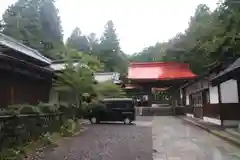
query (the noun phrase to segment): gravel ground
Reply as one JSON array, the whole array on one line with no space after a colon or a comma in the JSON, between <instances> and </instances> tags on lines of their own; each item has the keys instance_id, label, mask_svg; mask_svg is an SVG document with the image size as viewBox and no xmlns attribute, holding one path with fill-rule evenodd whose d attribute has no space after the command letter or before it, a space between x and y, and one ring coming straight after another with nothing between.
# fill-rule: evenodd
<instances>
[{"instance_id":1,"label":"gravel ground","mask_svg":"<svg viewBox=\"0 0 240 160\"><path fill-rule=\"evenodd\" d=\"M46 160L102 160L152 160L152 131L151 124L147 125L149 121L150 123L152 118L148 117L138 117L135 125L131 125L115 124L109 124L89 125L88 130L78 136L72 138L66 139L61 142L58 147L52 150L46 151L42 153L40 157L35 159Z\"/></svg>"},{"instance_id":2,"label":"gravel ground","mask_svg":"<svg viewBox=\"0 0 240 160\"><path fill-rule=\"evenodd\" d=\"M178 118L169 116L163 116L161 117L137 117L134 125L112 124L89 125L89 129L75 137L68 138L61 141L58 147L41 153L39 158L34 158L38 160L154 160L179 160L240 160L240 149L235 147L219 138L194 126L190 125L184 121Z\"/></svg>"}]
</instances>

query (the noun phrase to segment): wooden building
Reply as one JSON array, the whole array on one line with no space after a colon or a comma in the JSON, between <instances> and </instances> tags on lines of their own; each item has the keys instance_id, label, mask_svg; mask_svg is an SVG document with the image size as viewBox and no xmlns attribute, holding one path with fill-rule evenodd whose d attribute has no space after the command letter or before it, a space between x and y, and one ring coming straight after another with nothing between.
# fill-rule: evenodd
<instances>
[{"instance_id":1,"label":"wooden building","mask_svg":"<svg viewBox=\"0 0 240 160\"><path fill-rule=\"evenodd\" d=\"M120 79L120 73L116 72L98 72L93 74L95 80L100 83L103 82L110 81L114 83L115 84L120 84L122 83ZM50 67L55 71L53 72L60 72L64 70L65 70L67 64L67 60L56 60L58 61L53 61ZM74 59L73 61L72 59L73 66L75 66L79 65L79 61L78 59ZM88 67L85 65L83 63L81 67Z\"/></svg>"},{"instance_id":2,"label":"wooden building","mask_svg":"<svg viewBox=\"0 0 240 160\"><path fill-rule=\"evenodd\" d=\"M16 40L5 35L0 33L0 94L0 106L3 107L14 104L36 104L40 102L48 102L49 98L49 92L52 84L52 80L53 72L49 67L51 60L45 57L37 51L22 44Z\"/></svg>"},{"instance_id":3,"label":"wooden building","mask_svg":"<svg viewBox=\"0 0 240 160\"><path fill-rule=\"evenodd\" d=\"M97 72L99 73L94 73L94 77L96 81L100 83L103 82L110 81L114 83L115 84L120 84L118 85L122 84L121 80L120 79L120 73L116 72Z\"/></svg>"},{"instance_id":4,"label":"wooden building","mask_svg":"<svg viewBox=\"0 0 240 160\"><path fill-rule=\"evenodd\" d=\"M192 81L180 87L180 91L182 103L183 106L187 106L186 111L188 116L192 116L197 118L201 118L205 121L217 124L219 125L230 126L238 125L240 122L240 104L239 106L240 99L239 95L240 91L240 80L239 76L240 74L240 59L239 59L227 67L227 65L221 64L215 67L207 73Z\"/></svg>"}]
</instances>

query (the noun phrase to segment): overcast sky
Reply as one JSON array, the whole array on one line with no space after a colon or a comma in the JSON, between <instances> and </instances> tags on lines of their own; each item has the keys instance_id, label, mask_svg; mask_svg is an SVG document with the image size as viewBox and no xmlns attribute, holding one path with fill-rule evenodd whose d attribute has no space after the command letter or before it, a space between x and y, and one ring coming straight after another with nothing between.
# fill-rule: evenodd
<instances>
[{"instance_id":1,"label":"overcast sky","mask_svg":"<svg viewBox=\"0 0 240 160\"><path fill-rule=\"evenodd\" d=\"M212 9L214 9L218 0L55 0L60 13L59 14L61 18L65 39L70 35L73 29L77 26L81 29L84 34L88 34L94 32L100 37L103 31L105 23L109 20L113 20L120 42L123 51L129 54L140 51L144 48L159 42L166 41L178 33L183 31L187 28L190 16L192 16L198 4L203 3L207 4ZM17 0L0 0L0 14L2 14L8 6Z\"/></svg>"}]
</instances>

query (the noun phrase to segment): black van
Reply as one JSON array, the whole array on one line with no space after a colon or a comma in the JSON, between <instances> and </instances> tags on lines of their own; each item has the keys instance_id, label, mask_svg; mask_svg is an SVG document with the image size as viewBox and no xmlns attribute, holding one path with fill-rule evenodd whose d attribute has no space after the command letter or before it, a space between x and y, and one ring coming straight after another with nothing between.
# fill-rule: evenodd
<instances>
[{"instance_id":1,"label":"black van","mask_svg":"<svg viewBox=\"0 0 240 160\"><path fill-rule=\"evenodd\" d=\"M89 110L89 114L88 117L91 123L99 123L102 121L123 121L125 125L126 124L130 124L130 123L135 120L135 112L133 99L127 98L108 98L110 99L105 99L101 101L101 104L99 104Z\"/></svg>"}]
</instances>

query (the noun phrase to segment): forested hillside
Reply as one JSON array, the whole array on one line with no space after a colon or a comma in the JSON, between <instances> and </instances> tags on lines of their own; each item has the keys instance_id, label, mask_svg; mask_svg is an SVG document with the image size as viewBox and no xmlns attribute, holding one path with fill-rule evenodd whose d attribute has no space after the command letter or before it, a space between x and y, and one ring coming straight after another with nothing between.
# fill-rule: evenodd
<instances>
[{"instance_id":1,"label":"forested hillside","mask_svg":"<svg viewBox=\"0 0 240 160\"><path fill-rule=\"evenodd\" d=\"M240 4L235 0L226 0L218 5L218 6L213 12L206 4L200 4L197 8L194 15L190 19L188 28L182 33L178 33L177 35L166 42L159 42L142 50L141 52L127 55L122 51L113 21L109 20L103 28L103 32L101 37L97 38L95 32L85 36L81 31L81 26L77 26L72 32L71 36L67 38L66 45L63 41L63 33L60 19L58 15L58 11L53 0L31 0L27 1L23 0L19 0L7 9L3 15L1 23L1 32L19 40L25 44L42 52L44 55L53 59L62 59L70 48L97 57L104 65L104 71L117 71L122 73L126 72L128 61L146 61L150 62L155 61L173 61L189 63L194 72L200 73L210 66L218 63L223 60L229 59L235 59L239 56L240 12Z\"/></svg>"},{"instance_id":2,"label":"forested hillside","mask_svg":"<svg viewBox=\"0 0 240 160\"><path fill-rule=\"evenodd\" d=\"M158 43L145 49L141 52L134 55L130 57L130 61L170 61L185 62L190 64L192 69L197 73L201 73L211 66L218 63L223 60L232 59L236 59L240 54L240 43L239 39L240 33L240 3L235 0L225 0L224 2L219 4L217 8L213 11L210 11L209 7L201 3L197 8L194 15L190 19L188 28L182 33L178 34L167 42L163 43Z\"/></svg>"},{"instance_id":3,"label":"forested hillside","mask_svg":"<svg viewBox=\"0 0 240 160\"><path fill-rule=\"evenodd\" d=\"M127 64L127 58L121 49L118 37L116 33L114 24L110 19L106 24L103 29L103 33L100 39L96 38L96 33L91 33L90 35L86 35L82 34L80 28L77 26L72 32L71 36L67 39L66 45L63 40L63 32L60 19L57 8L55 6L55 0L18 0L15 4L11 5L5 12L2 17L0 28L0 31L5 34L12 37L33 48L38 50L46 56L52 59L60 59L64 58L69 51L73 49L80 52L96 57L104 64L104 71L117 71L122 73L126 72Z\"/></svg>"}]
</instances>

